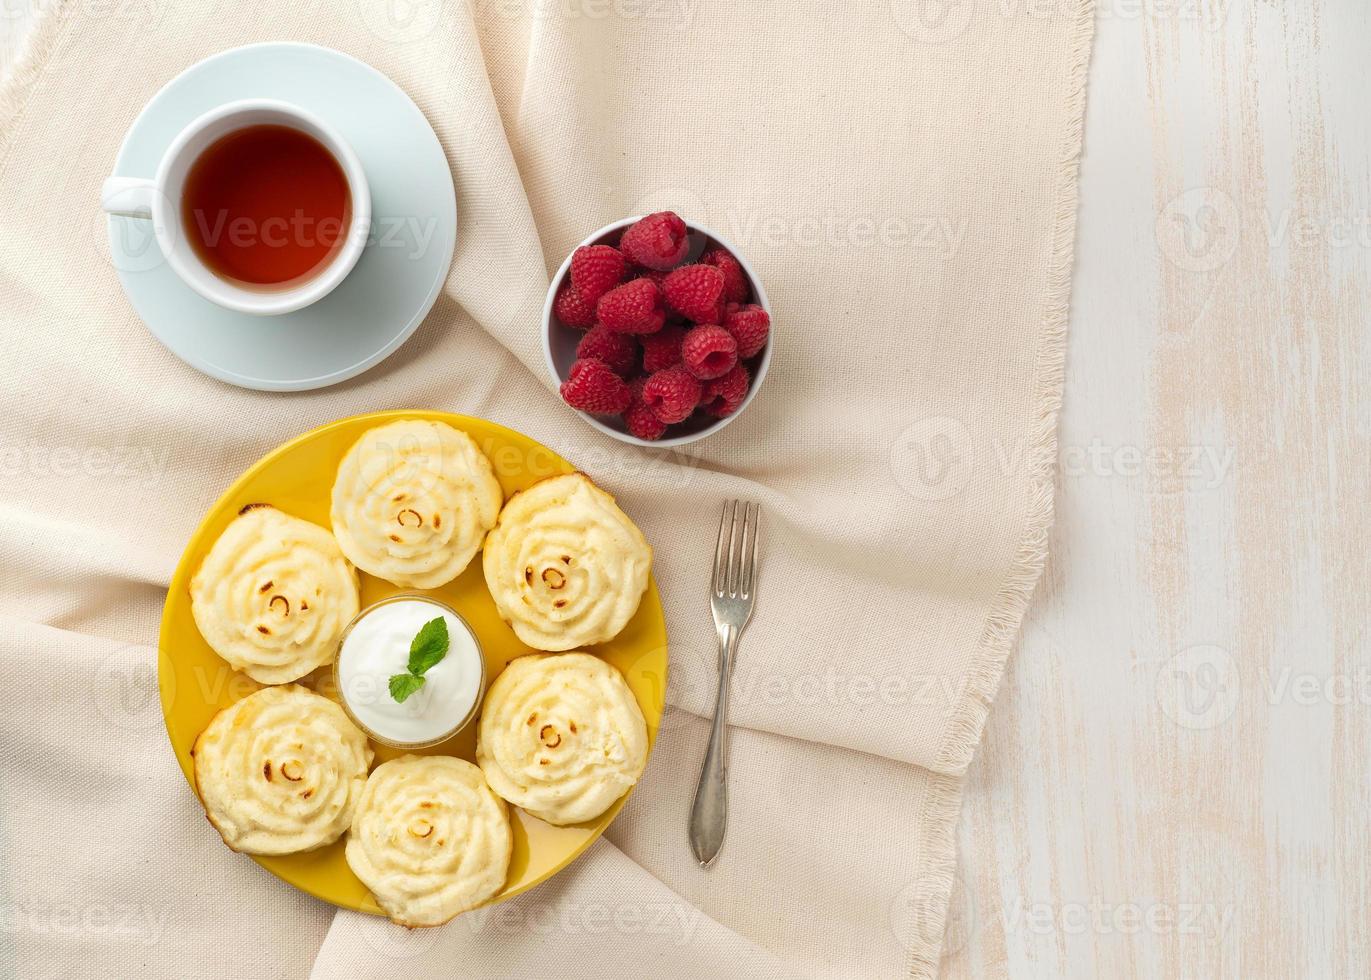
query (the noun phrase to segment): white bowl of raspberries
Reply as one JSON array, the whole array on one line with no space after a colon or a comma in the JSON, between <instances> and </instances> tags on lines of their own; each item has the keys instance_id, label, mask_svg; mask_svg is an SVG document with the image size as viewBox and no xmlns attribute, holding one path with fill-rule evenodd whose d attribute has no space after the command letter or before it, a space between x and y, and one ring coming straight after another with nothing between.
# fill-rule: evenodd
<instances>
[{"instance_id":1,"label":"white bowl of raspberries","mask_svg":"<svg viewBox=\"0 0 1371 980\"><path fill-rule=\"evenodd\" d=\"M667 211L618 221L588 236L565 260L553 278L544 308L544 353L563 400L599 430L622 441L639 446L677 446L699 440L725 427L747 407L766 375L771 356L770 328L771 310L760 282L740 253L717 234Z\"/></svg>"}]
</instances>

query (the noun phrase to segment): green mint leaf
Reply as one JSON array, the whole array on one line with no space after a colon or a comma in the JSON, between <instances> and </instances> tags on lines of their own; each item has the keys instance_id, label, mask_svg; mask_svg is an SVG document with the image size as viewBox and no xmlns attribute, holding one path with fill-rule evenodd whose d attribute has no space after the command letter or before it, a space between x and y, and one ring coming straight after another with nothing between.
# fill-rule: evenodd
<instances>
[{"instance_id":1,"label":"green mint leaf","mask_svg":"<svg viewBox=\"0 0 1371 980\"><path fill-rule=\"evenodd\" d=\"M445 656L449 647L449 636L445 619L440 616L425 624L418 632L411 644L408 662L408 671L417 677L422 677L426 671L441 661Z\"/></svg>"},{"instance_id":2,"label":"green mint leaf","mask_svg":"<svg viewBox=\"0 0 1371 980\"><path fill-rule=\"evenodd\" d=\"M392 698L398 703L402 703L425 684L424 677L406 673L392 675L389 680L389 691Z\"/></svg>"}]
</instances>

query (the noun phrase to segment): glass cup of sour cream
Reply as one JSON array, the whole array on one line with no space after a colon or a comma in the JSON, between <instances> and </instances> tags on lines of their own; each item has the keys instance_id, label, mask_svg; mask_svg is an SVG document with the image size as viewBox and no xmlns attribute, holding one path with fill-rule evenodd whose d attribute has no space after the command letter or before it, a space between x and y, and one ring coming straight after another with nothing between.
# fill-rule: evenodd
<instances>
[{"instance_id":1,"label":"glass cup of sour cream","mask_svg":"<svg viewBox=\"0 0 1371 980\"><path fill-rule=\"evenodd\" d=\"M466 621L454 609L430 597L414 594L401 594L378 601L361 610L343 632L334 668L335 680L341 703L354 722L376 741L396 748L424 748L444 741L464 729L477 715L486 683L484 659L478 639ZM439 616L445 621L449 643L446 655L423 674L424 684L402 702L396 702L389 688L390 677L407 672L412 642L425 625Z\"/></svg>"}]
</instances>

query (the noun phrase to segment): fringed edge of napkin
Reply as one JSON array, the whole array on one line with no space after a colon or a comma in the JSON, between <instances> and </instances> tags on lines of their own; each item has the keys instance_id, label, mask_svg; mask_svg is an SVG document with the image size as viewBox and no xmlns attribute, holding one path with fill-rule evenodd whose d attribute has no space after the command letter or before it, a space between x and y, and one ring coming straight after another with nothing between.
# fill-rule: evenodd
<instances>
[{"instance_id":1,"label":"fringed edge of napkin","mask_svg":"<svg viewBox=\"0 0 1371 980\"><path fill-rule=\"evenodd\" d=\"M1095 0L1081 0L1071 29L1066 121L1060 152L1047 301L1042 320L1035 370L1035 388L1038 411L1029 458L1029 499L1022 538L1008 576L997 595L986 622L964 694L945 735L930 782L929 796L916 826L928 827L924 868L913 906L919 913L909 944L908 973L915 980L937 977L951 895L956 879L956 835L965 772L979 743L1010 652L1046 560L1054 510L1058 415L1061 406L1077 212L1079 161L1083 146L1086 87L1094 30Z\"/></svg>"},{"instance_id":2,"label":"fringed edge of napkin","mask_svg":"<svg viewBox=\"0 0 1371 980\"><path fill-rule=\"evenodd\" d=\"M64 0L40 11L34 20L11 67L0 79L0 173L4 173L12 148L16 125L27 106L29 99L47 66L50 56L64 38L70 12L75 8L76 0Z\"/></svg>"}]
</instances>

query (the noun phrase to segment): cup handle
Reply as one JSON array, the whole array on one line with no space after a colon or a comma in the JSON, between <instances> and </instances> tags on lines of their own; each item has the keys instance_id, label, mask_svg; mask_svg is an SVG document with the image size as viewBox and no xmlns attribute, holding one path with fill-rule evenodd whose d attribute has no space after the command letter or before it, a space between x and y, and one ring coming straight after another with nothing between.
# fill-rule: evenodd
<instances>
[{"instance_id":1,"label":"cup handle","mask_svg":"<svg viewBox=\"0 0 1371 980\"><path fill-rule=\"evenodd\" d=\"M106 179L101 190L101 207L107 214L144 219L152 219L152 203L156 192L154 180L114 176Z\"/></svg>"}]
</instances>

